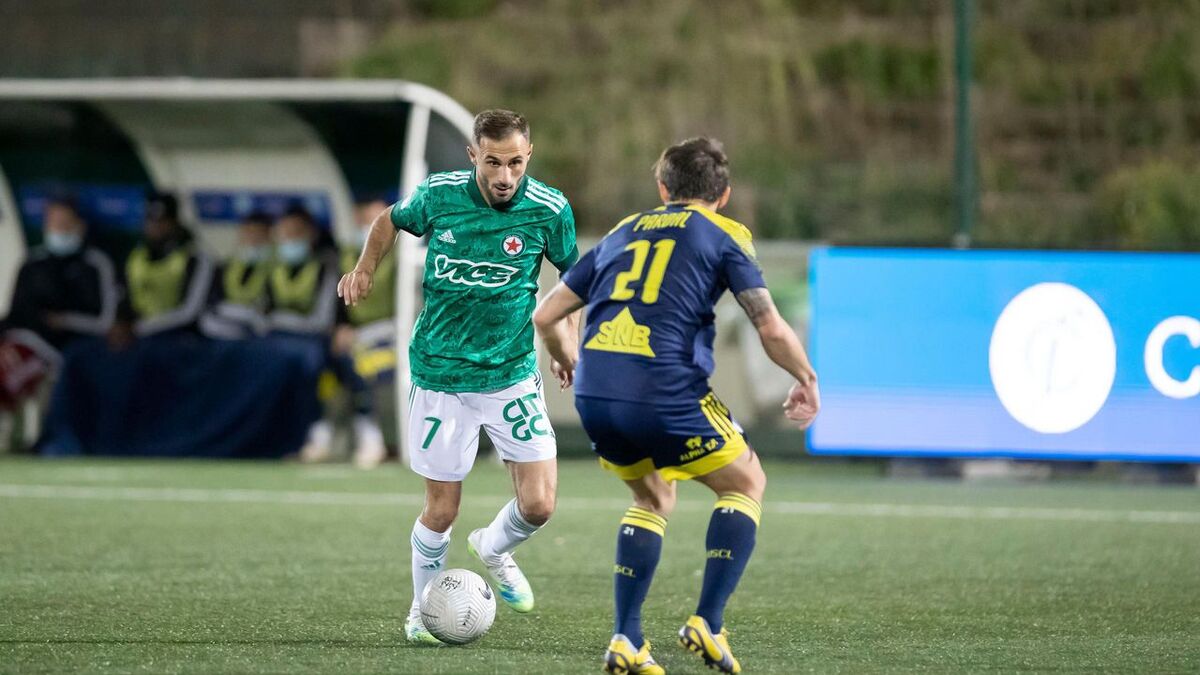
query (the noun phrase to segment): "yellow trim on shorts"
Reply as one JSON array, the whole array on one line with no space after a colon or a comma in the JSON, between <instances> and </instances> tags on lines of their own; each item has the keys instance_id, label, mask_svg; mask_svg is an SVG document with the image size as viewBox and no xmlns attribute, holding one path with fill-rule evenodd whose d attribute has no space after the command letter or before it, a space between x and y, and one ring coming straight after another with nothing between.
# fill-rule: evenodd
<instances>
[{"instance_id":1,"label":"yellow trim on shorts","mask_svg":"<svg viewBox=\"0 0 1200 675\"><path fill-rule=\"evenodd\" d=\"M317 396L318 400L325 402L330 400L336 396L341 389L341 386L335 374L330 370L322 370L318 377L317 386Z\"/></svg>"},{"instance_id":2,"label":"yellow trim on shorts","mask_svg":"<svg viewBox=\"0 0 1200 675\"><path fill-rule=\"evenodd\" d=\"M734 440L715 452L688 463L677 466L668 466L656 470L665 481L687 480L710 473L730 464L743 454L750 447L739 434ZM599 458L599 464L622 480L637 480L655 472L656 469L651 458L645 458L634 464L628 465L620 465L614 464L603 458Z\"/></svg>"},{"instance_id":3,"label":"yellow trim on shorts","mask_svg":"<svg viewBox=\"0 0 1200 675\"><path fill-rule=\"evenodd\" d=\"M655 467L651 458L645 458L631 465L621 465L615 464L601 457L599 460L600 465L605 469L613 473L619 478L623 480L634 480L642 478L654 472Z\"/></svg>"},{"instance_id":4,"label":"yellow trim on shorts","mask_svg":"<svg viewBox=\"0 0 1200 675\"><path fill-rule=\"evenodd\" d=\"M728 409L716 396L714 392L710 391L698 402L702 413L723 441L723 446L714 452L682 465L668 466L656 469L651 458L645 458L633 464L627 465L614 464L603 458L598 458L601 466L623 480L637 480L657 471L665 481L687 480L713 472L733 462L745 452L749 447L744 437L737 428Z\"/></svg>"},{"instance_id":5,"label":"yellow trim on shorts","mask_svg":"<svg viewBox=\"0 0 1200 675\"><path fill-rule=\"evenodd\" d=\"M368 379L375 378L381 373L395 368L397 364L396 351L390 347L380 349L369 349L354 353L353 359L354 369L360 377Z\"/></svg>"},{"instance_id":6,"label":"yellow trim on shorts","mask_svg":"<svg viewBox=\"0 0 1200 675\"><path fill-rule=\"evenodd\" d=\"M714 509L722 509L726 508L734 510L744 514L752 519L756 526L760 525L762 507L757 501L741 493L729 493L720 497L714 505Z\"/></svg>"},{"instance_id":7,"label":"yellow trim on shorts","mask_svg":"<svg viewBox=\"0 0 1200 675\"><path fill-rule=\"evenodd\" d=\"M658 534L660 536L665 536L666 519L650 511L635 506L629 508L621 520L621 525L629 525L642 528Z\"/></svg>"},{"instance_id":8,"label":"yellow trim on shorts","mask_svg":"<svg viewBox=\"0 0 1200 675\"><path fill-rule=\"evenodd\" d=\"M698 401L702 413L724 442L722 448L714 452L682 465L663 467L659 471L663 478L669 481L690 479L713 472L731 463L743 454L749 447L744 437L738 430L727 408L711 390L707 395Z\"/></svg>"},{"instance_id":9,"label":"yellow trim on shorts","mask_svg":"<svg viewBox=\"0 0 1200 675\"><path fill-rule=\"evenodd\" d=\"M710 424L718 433L726 443L732 443L740 439L744 440L737 428L728 409L716 396L711 390L706 396L699 400L700 409Z\"/></svg>"},{"instance_id":10,"label":"yellow trim on shorts","mask_svg":"<svg viewBox=\"0 0 1200 675\"><path fill-rule=\"evenodd\" d=\"M710 473L726 466L734 461L750 448L740 434L719 450L691 462L676 466L662 467L659 472L663 479L668 481L687 480Z\"/></svg>"}]
</instances>

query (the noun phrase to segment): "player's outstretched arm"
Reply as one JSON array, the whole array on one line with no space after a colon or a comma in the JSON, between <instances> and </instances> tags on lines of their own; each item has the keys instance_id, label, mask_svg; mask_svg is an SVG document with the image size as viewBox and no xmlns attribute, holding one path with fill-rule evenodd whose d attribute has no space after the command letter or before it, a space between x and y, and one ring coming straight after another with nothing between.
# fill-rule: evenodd
<instances>
[{"instance_id":1,"label":"player's outstretched arm","mask_svg":"<svg viewBox=\"0 0 1200 675\"><path fill-rule=\"evenodd\" d=\"M379 213L373 222L359 259L354 269L342 277L338 284L337 293L349 307L368 297L373 285L373 276L381 260L392 248L397 234L390 217L391 207Z\"/></svg>"},{"instance_id":2,"label":"player's outstretched arm","mask_svg":"<svg viewBox=\"0 0 1200 675\"><path fill-rule=\"evenodd\" d=\"M536 329L546 345L552 359L553 370L562 388L568 388L573 382L575 366L578 359L578 335L577 320L568 319L584 306L583 300L564 283L559 282L541 302L533 315L533 321Z\"/></svg>"},{"instance_id":3,"label":"player's outstretched arm","mask_svg":"<svg viewBox=\"0 0 1200 675\"><path fill-rule=\"evenodd\" d=\"M797 379L783 405L787 417L799 423L801 430L810 426L819 411L820 405L816 374L801 343L795 333L779 313L767 289L762 287L748 289L737 294L736 298L757 330L764 349L771 360Z\"/></svg>"}]
</instances>

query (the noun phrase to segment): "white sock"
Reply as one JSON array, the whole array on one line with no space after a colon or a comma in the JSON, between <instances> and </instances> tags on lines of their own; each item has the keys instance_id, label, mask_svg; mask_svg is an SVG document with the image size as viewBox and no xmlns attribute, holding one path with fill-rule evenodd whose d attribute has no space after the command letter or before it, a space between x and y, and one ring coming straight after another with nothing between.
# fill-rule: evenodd
<instances>
[{"instance_id":1,"label":"white sock","mask_svg":"<svg viewBox=\"0 0 1200 675\"><path fill-rule=\"evenodd\" d=\"M333 432L331 423L322 419L312 425L309 430L307 440L311 444L327 447L331 444Z\"/></svg>"},{"instance_id":2,"label":"white sock","mask_svg":"<svg viewBox=\"0 0 1200 675\"><path fill-rule=\"evenodd\" d=\"M412 555L411 567L414 593L413 604L417 604L425 587L443 568L448 552L451 528L442 533L435 532L424 525L418 519L414 524L411 537Z\"/></svg>"},{"instance_id":3,"label":"white sock","mask_svg":"<svg viewBox=\"0 0 1200 675\"><path fill-rule=\"evenodd\" d=\"M300 457L301 461L311 463L323 462L329 460L331 453L331 445L333 432L332 427L328 421L320 420L310 427L305 445L301 448Z\"/></svg>"},{"instance_id":4,"label":"white sock","mask_svg":"<svg viewBox=\"0 0 1200 675\"><path fill-rule=\"evenodd\" d=\"M359 446L366 445L373 445L384 446L384 437L381 429L374 419L368 415L355 415L353 422L353 426L357 442Z\"/></svg>"},{"instance_id":5,"label":"white sock","mask_svg":"<svg viewBox=\"0 0 1200 675\"><path fill-rule=\"evenodd\" d=\"M485 561L498 563L498 558L511 551L538 531L539 527L530 523L521 515L515 498L502 508L494 519L485 529L479 543L478 552Z\"/></svg>"},{"instance_id":6,"label":"white sock","mask_svg":"<svg viewBox=\"0 0 1200 675\"><path fill-rule=\"evenodd\" d=\"M366 415L357 415L353 423L356 439L356 445L353 458L356 466L363 469L375 468L386 459L387 452L382 431L372 418Z\"/></svg>"}]
</instances>

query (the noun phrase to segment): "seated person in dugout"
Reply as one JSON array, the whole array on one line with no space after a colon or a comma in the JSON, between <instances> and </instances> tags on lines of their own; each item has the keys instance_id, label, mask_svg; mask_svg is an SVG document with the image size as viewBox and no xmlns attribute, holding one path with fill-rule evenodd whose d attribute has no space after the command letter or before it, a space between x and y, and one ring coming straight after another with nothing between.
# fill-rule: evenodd
<instances>
[{"instance_id":1,"label":"seated person in dugout","mask_svg":"<svg viewBox=\"0 0 1200 675\"><path fill-rule=\"evenodd\" d=\"M210 338L233 340L245 339L266 334L268 327L266 313L269 305L268 283L275 261L271 232L272 220L267 214L256 211L246 216L240 223L237 234L237 247L233 254L221 267L215 276L210 291L207 309L200 319L200 331Z\"/></svg>"},{"instance_id":2,"label":"seated person in dugout","mask_svg":"<svg viewBox=\"0 0 1200 675\"><path fill-rule=\"evenodd\" d=\"M14 411L31 400L44 400L48 393L48 383L62 361L61 352L82 337L106 337L112 329L121 296L119 280L114 264L106 253L87 244L88 227L71 198L59 197L49 200L43 215L43 244L32 251L19 270L8 316L0 321L0 410ZM37 435L41 410L29 409L21 443L31 446Z\"/></svg>"},{"instance_id":3,"label":"seated person in dugout","mask_svg":"<svg viewBox=\"0 0 1200 675\"><path fill-rule=\"evenodd\" d=\"M336 253L324 244L322 234L310 213L300 206L292 206L275 224L272 232L276 247L277 262L268 276L269 311L267 319L271 335L315 340L319 342L326 357L335 324L346 321L343 306L337 299L338 263ZM332 426L322 418L312 425L300 457L307 461L321 461L329 456L332 439ZM330 366L328 359L321 365Z\"/></svg>"},{"instance_id":4,"label":"seated person in dugout","mask_svg":"<svg viewBox=\"0 0 1200 675\"><path fill-rule=\"evenodd\" d=\"M268 325L270 331L302 336L319 336L330 337L338 317L339 305L336 294L337 276L337 263L335 258L323 243L321 233L311 214L301 206L293 206L277 221L272 230L277 260L268 277L269 310Z\"/></svg>"},{"instance_id":5,"label":"seated person in dugout","mask_svg":"<svg viewBox=\"0 0 1200 675\"><path fill-rule=\"evenodd\" d=\"M210 258L195 244L192 234L179 222L178 203L172 194L153 193L147 199L143 243L131 252L125 264L129 313L135 319L134 330L138 336L150 336L169 332L194 330L206 303L213 276L213 266Z\"/></svg>"},{"instance_id":6,"label":"seated person in dugout","mask_svg":"<svg viewBox=\"0 0 1200 675\"><path fill-rule=\"evenodd\" d=\"M0 330L11 338L26 342L40 354L53 356L80 336L106 336L113 325L120 299L120 283L111 258L104 252L87 244L88 227L74 203L66 198L50 199L44 212L42 245L31 252L19 271L9 314L0 324Z\"/></svg>"},{"instance_id":7,"label":"seated person in dugout","mask_svg":"<svg viewBox=\"0 0 1200 675\"><path fill-rule=\"evenodd\" d=\"M332 343L332 366L340 384L350 394L354 411L353 433L355 442L354 463L361 468L373 468L384 460L387 453L383 434L376 419L390 398L382 395L385 387L395 387L394 370L396 365L395 344L396 330L394 321L396 272L395 255L383 260L376 273L374 293L365 300L345 310L344 320L338 323ZM389 206L382 198L359 200L355 209L357 227L354 238L343 246L341 252L341 271L345 274L354 268L375 217Z\"/></svg>"}]
</instances>

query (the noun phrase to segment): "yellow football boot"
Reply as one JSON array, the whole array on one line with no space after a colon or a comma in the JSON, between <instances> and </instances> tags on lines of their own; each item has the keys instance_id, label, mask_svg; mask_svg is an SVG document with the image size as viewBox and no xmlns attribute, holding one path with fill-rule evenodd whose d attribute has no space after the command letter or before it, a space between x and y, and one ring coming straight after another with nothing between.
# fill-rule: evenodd
<instances>
[{"instance_id":1,"label":"yellow football boot","mask_svg":"<svg viewBox=\"0 0 1200 675\"><path fill-rule=\"evenodd\" d=\"M719 634L713 634L706 620L699 616L693 614L679 631L679 644L686 649L701 656L707 665L724 673L734 674L741 672L740 664L733 655L728 644L727 632L723 627Z\"/></svg>"},{"instance_id":2,"label":"yellow football boot","mask_svg":"<svg viewBox=\"0 0 1200 675\"><path fill-rule=\"evenodd\" d=\"M657 664L649 652L650 644L647 639L640 650L636 649L629 639L621 634L615 634L612 639L604 657L603 671L615 675L665 675L665 670Z\"/></svg>"}]
</instances>

